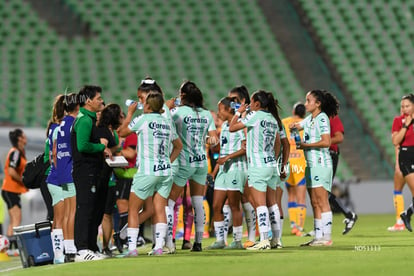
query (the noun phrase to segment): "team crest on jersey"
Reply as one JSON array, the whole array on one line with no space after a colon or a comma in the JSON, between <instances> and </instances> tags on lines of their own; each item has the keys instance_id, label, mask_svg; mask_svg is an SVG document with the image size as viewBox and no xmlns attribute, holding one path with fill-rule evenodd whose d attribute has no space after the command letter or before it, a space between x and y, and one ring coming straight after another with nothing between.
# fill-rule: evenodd
<instances>
[{"instance_id":1,"label":"team crest on jersey","mask_svg":"<svg viewBox=\"0 0 414 276\"><path fill-rule=\"evenodd\" d=\"M228 143L227 137L223 136L225 137L222 137L221 142L221 146L223 146Z\"/></svg>"}]
</instances>

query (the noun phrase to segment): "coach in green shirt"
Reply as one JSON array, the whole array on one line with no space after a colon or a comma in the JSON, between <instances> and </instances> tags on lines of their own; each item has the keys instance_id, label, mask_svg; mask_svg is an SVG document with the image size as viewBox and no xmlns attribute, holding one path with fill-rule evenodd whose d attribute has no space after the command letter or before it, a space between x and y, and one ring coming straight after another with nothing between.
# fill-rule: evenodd
<instances>
[{"instance_id":1,"label":"coach in green shirt","mask_svg":"<svg viewBox=\"0 0 414 276\"><path fill-rule=\"evenodd\" d=\"M96 123L96 112L103 110L103 100L101 96L102 87L86 85L79 91L80 109L79 113L74 123L71 135L71 140L73 163L73 167L72 174L76 189L76 206L77 204L75 219L75 242L78 252L74 261L85 261L101 259L100 255L95 253L98 251L97 241L98 227L100 223L97 220L100 204L106 199L100 196L103 184L99 183L99 174L102 169L105 156L111 157L111 151L105 145L100 143Z\"/></svg>"}]
</instances>

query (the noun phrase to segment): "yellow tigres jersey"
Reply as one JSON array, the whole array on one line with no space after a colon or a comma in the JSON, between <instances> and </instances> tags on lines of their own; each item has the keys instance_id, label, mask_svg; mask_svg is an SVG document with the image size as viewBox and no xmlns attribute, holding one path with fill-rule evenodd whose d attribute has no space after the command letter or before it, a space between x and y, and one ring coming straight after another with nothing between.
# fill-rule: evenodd
<instances>
[{"instance_id":1,"label":"yellow tigres jersey","mask_svg":"<svg viewBox=\"0 0 414 276\"><path fill-rule=\"evenodd\" d=\"M305 175L306 160L305 159L303 150L296 149L296 144L293 137L292 138L290 132L289 125L302 121L303 119L299 118L289 117L282 120L282 124L285 126L286 134L290 144L290 154L289 158L290 168L290 173L289 178L285 181L291 185L296 185L304 179ZM300 133L301 138L303 141L303 129Z\"/></svg>"}]
</instances>

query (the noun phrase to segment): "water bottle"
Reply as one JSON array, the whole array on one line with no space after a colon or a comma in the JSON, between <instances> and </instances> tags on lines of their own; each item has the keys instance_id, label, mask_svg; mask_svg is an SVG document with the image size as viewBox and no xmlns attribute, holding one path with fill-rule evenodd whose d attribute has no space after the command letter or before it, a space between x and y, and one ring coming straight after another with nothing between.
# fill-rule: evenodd
<instances>
[{"instance_id":1,"label":"water bottle","mask_svg":"<svg viewBox=\"0 0 414 276\"><path fill-rule=\"evenodd\" d=\"M235 110L238 110L240 108L241 104L236 102L231 102L230 105L231 108Z\"/></svg>"},{"instance_id":2,"label":"water bottle","mask_svg":"<svg viewBox=\"0 0 414 276\"><path fill-rule=\"evenodd\" d=\"M181 99L182 98L179 97L175 98L174 103L175 106L180 106L181 104Z\"/></svg>"},{"instance_id":3,"label":"water bottle","mask_svg":"<svg viewBox=\"0 0 414 276\"><path fill-rule=\"evenodd\" d=\"M291 132L293 137L296 144L297 149L298 148L300 147L301 139L300 134L297 128L292 128Z\"/></svg>"},{"instance_id":4,"label":"water bottle","mask_svg":"<svg viewBox=\"0 0 414 276\"><path fill-rule=\"evenodd\" d=\"M125 102L125 105L128 107L135 102L135 101L131 99L127 99ZM138 110L142 110L143 108L143 104L140 102L138 102L136 109Z\"/></svg>"}]
</instances>

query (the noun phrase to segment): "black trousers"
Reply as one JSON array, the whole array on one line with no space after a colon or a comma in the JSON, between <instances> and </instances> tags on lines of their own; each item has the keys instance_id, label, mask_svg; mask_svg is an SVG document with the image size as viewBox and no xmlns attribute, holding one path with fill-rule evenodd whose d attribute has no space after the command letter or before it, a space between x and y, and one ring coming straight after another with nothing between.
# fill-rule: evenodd
<instances>
[{"instance_id":1,"label":"black trousers","mask_svg":"<svg viewBox=\"0 0 414 276\"><path fill-rule=\"evenodd\" d=\"M76 189L76 204L75 227L75 244L78 250L88 249L94 251L94 252L99 250L97 243L98 228L102 221L104 213L108 189L108 182L104 183L98 175L93 173L89 170L77 168L79 169L74 169L72 174Z\"/></svg>"}]
</instances>

